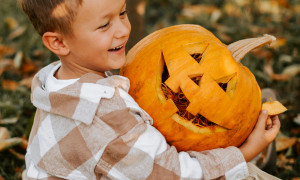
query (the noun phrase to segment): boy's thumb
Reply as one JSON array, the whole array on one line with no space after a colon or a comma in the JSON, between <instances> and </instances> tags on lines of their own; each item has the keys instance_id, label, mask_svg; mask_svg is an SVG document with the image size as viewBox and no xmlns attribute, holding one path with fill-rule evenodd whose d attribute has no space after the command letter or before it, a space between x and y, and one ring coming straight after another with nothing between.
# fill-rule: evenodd
<instances>
[{"instance_id":1,"label":"boy's thumb","mask_svg":"<svg viewBox=\"0 0 300 180\"><path fill-rule=\"evenodd\" d=\"M268 116L268 111L267 110L263 110L260 114L259 117L257 124L258 125L264 127L265 127Z\"/></svg>"}]
</instances>

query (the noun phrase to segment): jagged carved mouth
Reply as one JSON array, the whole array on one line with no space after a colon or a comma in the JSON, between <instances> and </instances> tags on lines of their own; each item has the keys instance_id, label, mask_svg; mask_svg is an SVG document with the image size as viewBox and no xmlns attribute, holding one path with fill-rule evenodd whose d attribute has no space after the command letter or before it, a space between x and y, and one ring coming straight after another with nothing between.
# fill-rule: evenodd
<instances>
[{"instance_id":1,"label":"jagged carved mouth","mask_svg":"<svg viewBox=\"0 0 300 180\"><path fill-rule=\"evenodd\" d=\"M229 107L233 102L238 80L237 72L235 72L220 74L214 79L209 70L204 69L205 67L214 68L215 59L208 58L209 43L205 42L199 42L197 43L190 43L176 49L169 49L165 45L162 49L159 64L159 70L157 75L156 90L160 101L166 109L168 109L165 103L171 104L173 114L169 116L170 118L194 133L201 134L205 134L223 132L232 129L234 124L229 120L222 117L221 111L217 109L223 110Z\"/></svg>"}]
</instances>

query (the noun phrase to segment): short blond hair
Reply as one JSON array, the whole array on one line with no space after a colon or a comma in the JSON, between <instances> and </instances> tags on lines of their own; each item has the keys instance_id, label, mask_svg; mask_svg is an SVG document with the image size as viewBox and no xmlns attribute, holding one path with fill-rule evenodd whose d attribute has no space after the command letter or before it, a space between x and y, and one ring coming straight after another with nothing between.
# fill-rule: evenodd
<instances>
[{"instance_id":1,"label":"short blond hair","mask_svg":"<svg viewBox=\"0 0 300 180\"><path fill-rule=\"evenodd\" d=\"M30 20L34 27L41 36L46 32L58 32L67 35L72 35L72 24L76 16L78 8L82 3L83 0L18 0L19 3L24 12L27 14Z\"/></svg>"}]
</instances>

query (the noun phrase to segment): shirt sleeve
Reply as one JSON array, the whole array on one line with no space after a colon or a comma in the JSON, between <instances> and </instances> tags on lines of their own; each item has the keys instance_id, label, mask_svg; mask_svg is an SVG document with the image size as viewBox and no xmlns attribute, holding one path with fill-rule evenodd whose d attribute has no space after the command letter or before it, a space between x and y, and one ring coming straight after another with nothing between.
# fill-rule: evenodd
<instances>
[{"instance_id":1,"label":"shirt sleeve","mask_svg":"<svg viewBox=\"0 0 300 180\"><path fill-rule=\"evenodd\" d=\"M192 151L188 152L178 152L174 146L169 146L161 133L149 124L139 121L139 115L126 110L112 112L107 115L99 118L109 124L123 117L123 121L128 124L116 126L111 125L115 132L119 132L119 136L112 140L105 148L95 168L95 173L99 176L106 176L112 179L213 179L223 177L227 179L242 179L248 176L248 171L246 163L241 153L238 148L234 147L223 148L199 152Z\"/></svg>"}]
</instances>

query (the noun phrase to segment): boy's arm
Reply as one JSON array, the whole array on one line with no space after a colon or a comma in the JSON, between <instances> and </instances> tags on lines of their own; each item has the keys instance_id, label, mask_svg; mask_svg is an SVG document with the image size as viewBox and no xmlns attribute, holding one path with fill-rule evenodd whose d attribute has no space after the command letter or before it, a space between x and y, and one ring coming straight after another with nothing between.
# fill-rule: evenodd
<instances>
[{"instance_id":1,"label":"boy's arm","mask_svg":"<svg viewBox=\"0 0 300 180\"><path fill-rule=\"evenodd\" d=\"M223 176L227 179L241 179L248 176L248 171L246 161L249 161L262 151L266 146L274 140L279 131L280 123L277 116L270 118L264 110L260 115L258 121L254 129L244 144L240 148L232 147L216 149L199 152L192 151L190 152L177 152L176 148L167 144L165 138L153 127L144 123L138 123L136 120L140 118L139 113L135 114L129 111L122 111L123 115L129 119L125 121L132 122L136 121L136 124L128 132L114 140L107 146L96 167L95 172L100 174L104 174L109 177L117 179L127 177L130 179L144 179L148 178L152 179L161 178L165 176L177 179L185 178L190 179L215 179ZM107 116L100 118L106 122L113 121L116 117L110 116L107 120ZM120 128L123 129L122 127L116 127L116 129Z\"/></svg>"},{"instance_id":2,"label":"boy's arm","mask_svg":"<svg viewBox=\"0 0 300 180\"><path fill-rule=\"evenodd\" d=\"M104 175L114 179L174 179L215 179L223 176L227 179L241 179L247 177L248 171L245 160L238 148L232 147L221 149L217 149L200 152L177 152L176 148L167 144L165 138L152 126L137 120L141 117L129 110L123 110L110 113L99 118L105 123L110 124L110 126L116 132L123 132L124 134L119 136L111 141L105 148L95 168L95 173L100 176ZM114 122L122 118L125 123L115 127Z\"/></svg>"}]
</instances>

